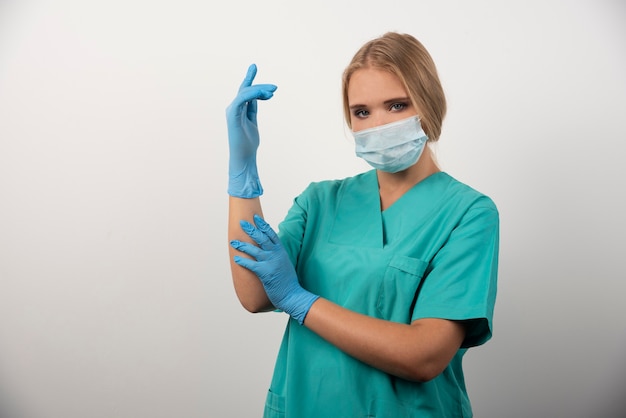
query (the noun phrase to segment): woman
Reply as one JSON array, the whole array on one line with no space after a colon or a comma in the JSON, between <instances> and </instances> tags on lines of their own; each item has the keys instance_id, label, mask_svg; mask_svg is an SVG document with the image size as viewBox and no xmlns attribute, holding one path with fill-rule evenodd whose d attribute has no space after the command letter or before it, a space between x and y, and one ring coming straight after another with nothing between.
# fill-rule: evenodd
<instances>
[{"instance_id":1,"label":"woman","mask_svg":"<svg viewBox=\"0 0 626 418\"><path fill-rule=\"evenodd\" d=\"M440 171L427 143L438 140L447 105L434 63L422 44L408 34L388 33L363 45L342 75L345 119L354 134L357 153L375 168L347 179L313 183L297 198L279 228L280 238L263 219L259 197L263 193L256 169L256 152L259 142L256 124L257 101L271 98L277 86L266 84L252 85L257 67L251 66L235 100L227 109L230 154L229 167L229 232L232 275L237 296L248 311L259 312L277 309L290 314L267 399L264 417L472 417L461 362L467 348L485 343L491 336L496 289L499 225L498 211L491 199Z\"/></svg>"}]
</instances>

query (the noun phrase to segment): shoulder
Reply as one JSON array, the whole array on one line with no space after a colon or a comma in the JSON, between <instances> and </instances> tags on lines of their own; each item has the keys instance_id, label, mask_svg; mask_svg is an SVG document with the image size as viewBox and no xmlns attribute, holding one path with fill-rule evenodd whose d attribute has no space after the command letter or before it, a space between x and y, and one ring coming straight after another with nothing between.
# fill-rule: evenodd
<instances>
[{"instance_id":1,"label":"shoulder","mask_svg":"<svg viewBox=\"0 0 626 418\"><path fill-rule=\"evenodd\" d=\"M372 181L372 175L375 181L375 172L372 170L357 175L340 179L333 179L311 182L300 195L297 199L307 199L322 200L333 199L342 194L344 190L349 190L355 188L359 188L363 187Z\"/></svg>"},{"instance_id":2,"label":"shoulder","mask_svg":"<svg viewBox=\"0 0 626 418\"><path fill-rule=\"evenodd\" d=\"M444 178L447 184L445 195L449 202L459 206L467 210L477 210L490 211L497 214L498 210L496 205L492 198L467 184L458 180L447 173L443 172L441 174Z\"/></svg>"}]
</instances>

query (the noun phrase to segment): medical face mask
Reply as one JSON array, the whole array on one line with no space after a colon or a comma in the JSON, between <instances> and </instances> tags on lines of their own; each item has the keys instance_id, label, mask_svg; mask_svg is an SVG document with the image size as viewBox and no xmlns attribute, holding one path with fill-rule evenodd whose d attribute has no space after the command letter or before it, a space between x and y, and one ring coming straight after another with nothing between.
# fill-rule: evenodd
<instances>
[{"instance_id":1,"label":"medical face mask","mask_svg":"<svg viewBox=\"0 0 626 418\"><path fill-rule=\"evenodd\" d=\"M352 133L355 139L356 155L368 162L371 166L382 171L394 173L404 170L416 163L421 155L428 138L422 128L418 117L414 116L409 118Z\"/></svg>"}]
</instances>

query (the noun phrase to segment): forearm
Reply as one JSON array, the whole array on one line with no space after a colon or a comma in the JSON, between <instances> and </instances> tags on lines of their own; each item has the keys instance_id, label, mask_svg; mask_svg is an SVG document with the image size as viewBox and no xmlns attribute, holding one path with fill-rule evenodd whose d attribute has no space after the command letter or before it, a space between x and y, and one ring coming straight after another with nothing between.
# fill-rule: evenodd
<instances>
[{"instance_id":1,"label":"forearm","mask_svg":"<svg viewBox=\"0 0 626 418\"><path fill-rule=\"evenodd\" d=\"M233 260L233 256L236 255L246 256L229 245L229 254L231 273L236 294L244 308L251 312L258 312L267 311L273 309L272 305L267 296L262 284L258 278L253 272L238 265ZM252 242L249 236L241 229L240 222L242 220L252 221L254 214L262 215L262 210L259 198L241 198L229 196L228 237L229 242L233 240Z\"/></svg>"},{"instance_id":2,"label":"forearm","mask_svg":"<svg viewBox=\"0 0 626 418\"><path fill-rule=\"evenodd\" d=\"M458 350L464 337L464 328L458 323L440 319L423 319L414 322L410 325L392 322L370 317L349 310L320 297L311 307L306 317L304 325L341 350L371 366L401 378L417 381L428 381L442 372Z\"/></svg>"}]
</instances>

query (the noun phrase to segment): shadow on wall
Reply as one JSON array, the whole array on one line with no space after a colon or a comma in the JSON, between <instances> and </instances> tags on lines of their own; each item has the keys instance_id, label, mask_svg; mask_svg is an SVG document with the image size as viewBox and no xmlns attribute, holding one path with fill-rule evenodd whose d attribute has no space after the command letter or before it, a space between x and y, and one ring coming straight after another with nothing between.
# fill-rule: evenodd
<instances>
[{"instance_id":1,"label":"shadow on wall","mask_svg":"<svg viewBox=\"0 0 626 418\"><path fill-rule=\"evenodd\" d=\"M600 405L597 405L596 411L591 411L596 418L607 418L626 417L626 373L618 379L615 379L614 388L610 393L607 393L607 397L603 399L599 399Z\"/></svg>"},{"instance_id":2,"label":"shadow on wall","mask_svg":"<svg viewBox=\"0 0 626 418\"><path fill-rule=\"evenodd\" d=\"M23 414L19 413L16 409L15 402L11 401L10 397L2 387L0 384L0 417L5 418L27 418Z\"/></svg>"}]
</instances>

